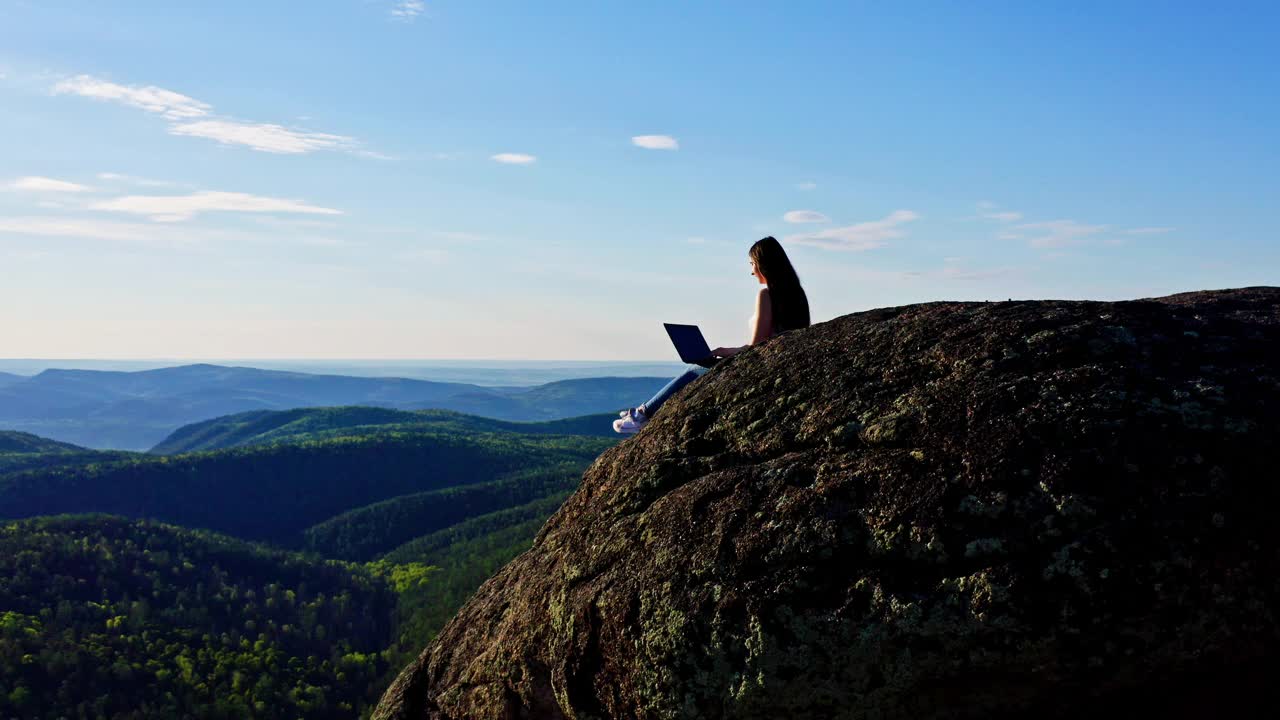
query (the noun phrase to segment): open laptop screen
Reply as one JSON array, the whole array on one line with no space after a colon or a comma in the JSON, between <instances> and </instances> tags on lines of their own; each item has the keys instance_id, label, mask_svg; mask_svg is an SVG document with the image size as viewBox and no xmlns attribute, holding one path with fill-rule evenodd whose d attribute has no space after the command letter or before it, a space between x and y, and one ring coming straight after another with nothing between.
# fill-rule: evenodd
<instances>
[{"instance_id":1,"label":"open laptop screen","mask_svg":"<svg viewBox=\"0 0 1280 720\"><path fill-rule=\"evenodd\" d=\"M711 351L700 330L696 325L687 325L668 323L663 323L677 351L684 362L708 366L715 360L711 356Z\"/></svg>"}]
</instances>

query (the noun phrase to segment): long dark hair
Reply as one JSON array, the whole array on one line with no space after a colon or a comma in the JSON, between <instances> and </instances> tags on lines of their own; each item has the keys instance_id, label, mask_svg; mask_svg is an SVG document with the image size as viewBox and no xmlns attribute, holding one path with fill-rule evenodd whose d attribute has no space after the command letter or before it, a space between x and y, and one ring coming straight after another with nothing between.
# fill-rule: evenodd
<instances>
[{"instance_id":1,"label":"long dark hair","mask_svg":"<svg viewBox=\"0 0 1280 720\"><path fill-rule=\"evenodd\" d=\"M749 250L749 257L754 260L760 273L766 279L771 303L773 334L789 330L807 328L810 324L810 316L807 298L794 269L780 243L770 235L754 243Z\"/></svg>"}]
</instances>

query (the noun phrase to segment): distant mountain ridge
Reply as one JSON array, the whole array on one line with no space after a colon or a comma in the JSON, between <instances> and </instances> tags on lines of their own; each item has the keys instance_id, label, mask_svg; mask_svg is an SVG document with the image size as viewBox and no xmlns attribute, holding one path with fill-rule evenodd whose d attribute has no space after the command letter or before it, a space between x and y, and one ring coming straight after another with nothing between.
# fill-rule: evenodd
<instances>
[{"instance_id":1,"label":"distant mountain ridge","mask_svg":"<svg viewBox=\"0 0 1280 720\"><path fill-rule=\"evenodd\" d=\"M28 433L13 431L6 431L0 430L0 454L19 453L40 453L82 451L87 449L71 444L52 440Z\"/></svg>"},{"instance_id":2,"label":"distant mountain ridge","mask_svg":"<svg viewBox=\"0 0 1280 720\"><path fill-rule=\"evenodd\" d=\"M282 410L305 407L358 405L408 410L444 409L510 421L542 421L614 411L638 403L664 384L667 378L606 377L558 381L531 387L496 387L396 378L326 375L207 364L197 364L134 372L50 369L28 378L0 382L0 428L19 430L88 447L142 450L154 446L179 427L212 418L257 410Z\"/></svg>"},{"instance_id":3,"label":"distant mountain ridge","mask_svg":"<svg viewBox=\"0 0 1280 720\"><path fill-rule=\"evenodd\" d=\"M318 439L332 435L349 434L364 429L415 431L434 430L586 435L616 437L610 425L612 414L591 415L543 422L510 422L445 410L426 410L410 411L361 406L344 407L300 408L282 411L253 411L220 417L181 427L150 450L153 454L167 454L256 446L306 437Z\"/></svg>"},{"instance_id":4,"label":"distant mountain ridge","mask_svg":"<svg viewBox=\"0 0 1280 720\"><path fill-rule=\"evenodd\" d=\"M126 452L116 451L97 451L23 432L0 430L0 476L25 470L44 469L60 466L75 465L121 459L130 455Z\"/></svg>"}]
</instances>

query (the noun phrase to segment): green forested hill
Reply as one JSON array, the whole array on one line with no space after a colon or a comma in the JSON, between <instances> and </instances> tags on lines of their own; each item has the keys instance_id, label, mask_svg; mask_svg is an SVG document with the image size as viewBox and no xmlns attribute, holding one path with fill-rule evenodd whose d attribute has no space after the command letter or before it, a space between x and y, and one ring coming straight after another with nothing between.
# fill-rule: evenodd
<instances>
[{"instance_id":1,"label":"green forested hill","mask_svg":"<svg viewBox=\"0 0 1280 720\"><path fill-rule=\"evenodd\" d=\"M167 454L268 444L305 438L314 439L367 432L377 429L398 431L507 432L522 434L567 434L615 437L611 424L614 415L592 415L541 422L511 422L445 410L408 411L374 407L346 406L319 408L303 408L281 411L254 411L224 416L184 426L153 448L152 453Z\"/></svg>"},{"instance_id":2,"label":"green forested hill","mask_svg":"<svg viewBox=\"0 0 1280 720\"><path fill-rule=\"evenodd\" d=\"M67 513L98 512L158 520L294 547L301 542L301 531L338 514L392 497L491 480L504 473L574 462L584 466L615 441L600 438L502 433L409 433L382 431L371 434L172 456L137 456L83 464L0 474L0 519Z\"/></svg>"},{"instance_id":3,"label":"green forested hill","mask_svg":"<svg viewBox=\"0 0 1280 720\"><path fill-rule=\"evenodd\" d=\"M487 482L457 486L396 497L337 515L304 531L305 548L322 556L347 560L370 560L415 538L442 530L470 518L518 506L553 495L558 495L575 488L584 468L584 463L570 462L545 468L517 471Z\"/></svg>"},{"instance_id":4,"label":"green forested hill","mask_svg":"<svg viewBox=\"0 0 1280 720\"><path fill-rule=\"evenodd\" d=\"M379 693L387 665L380 652L392 638L396 596L386 581L368 569L268 550L226 537L142 521L94 516L45 518L0 524L0 718L352 718Z\"/></svg>"},{"instance_id":5,"label":"green forested hill","mask_svg":"<svg viewBox=\"0 0 1280 720\"><path fill-rule=\"evenodd\" d=\"M0 553L0 718L266 718L359 717L405 662L430 640L483 581L523 550L577 484L583 470L618 438L555 433L609 426L610 415L540 423L511 423L444 411L404 412L377 408L343 407L229 416L197 427L174 443L238 445L227 449L170 455L93 451L18 433L5 433L10 451L0 451L0 519ZM249 543L248 539L306 551L305 556Z\"/></svg>"},{"instance_id":6,"label":"green forested hill","mask_svg":"<svg viewBox=\"0 0 1280 720\"><path fill-rule=\"evenodd\" d=\"M512 529L535 523L534 532L527 534L530 543L540 527L566 500L572 491L565 491L550 495L528 503L473 517L444 529L418 537L384 554L380 560L388 563L399 564L421 563L428 565L445 564L459 545L505 533Z\"/></svg>"},{"instance_id":7,"label":"green forested hill","mask_svg":"<svg viewBox=\"0 0 1280 720\"><path fill-rule=\"evenodd\" d=\"M72 444L52 440L28 433L22 432L0 430L0 454L20 453L55 452L82 451L86 449Z\"/></svg>"},{"instance_id":8,"label":"green forested hill","mask_svg":"<svg viewBox=\"0 0 1280 720\"><path fill-rule=\"evenodd\" d=\"M353 406L332 408L299 408L278 411L262 410L226 415L182 426L149 451L153 453L168 454L221 449L257 444L267 444L274 440L309 434L320 430L353 428L399 423L413 417L413 412L385 408Z\"/></svg>"},{"instance_id":9,"label":"green forested hill","mask_svg":"<svg viewBox=\"0 0 1280 720\"><path fill-rule=\"evenodd\" d=\"M646 398L668 381L665 377L598 377L564 380L527 387L500 387L388 377L366 377L287 372L255 368L196 364L130 372L49 368L32 377L0 385L0 427L26 431L92 448L139 450L154 447L180 427L218 417L254 411L288 411L292 408L354 406L371 406L404 410L441 409L512 421L545 421L594 414L610 414ZM192 445L180 450L213 449L220 446ZM608 423L595 432L608 432Z\"/></svg>"},{"instance_id":10,"label":"green forested hill","mask_svg":"<svg viewBox=\"0 0 1280 720\"><path fill-rule=\"evenodd\" d=\"M128 457L130 453L115 451L97 451L23 432L11 431L0 431L0 474L10 473L22 470L53 467L59 465L72 465L98 461Z\"/></svg>"},{"instance_id":11,"label":"green forested hill","mask_svg":"<svg viewBox=\"0 0 1280 720\"><path fill-rule=\"evenodd\" d=\"M138 718L166 717L227 718L255 717L353 718L382 692L391 676L432 637L485 579L528 546L545 520L569 494L563 491L523 505L476 517L410 542L376 563L359 566L274 550L216 534L109 516L64 516L0 523L0 717L45 718L73 717Z\"/></svg>"},{"instance_id":12,"label":"green forested hill","mask_svg":"<svg viewBox=\"0 0 1280 720\"><path fill-rule=\"evenodd\" d=\"M510 388L506 389L486 388L481 392L460 394L451 398L448 404L408 403L401 406L408 409L443 408L478 415L515 420L545 420L605 412L616 414L616 410L634 405L646 399L669 381L663 377L592 377L554 381L528 388Z\"/></svg>"},{"instance_id":13,"label":"green forested hill","mask_svg":"<svg viewBox=\"0 0 1280 720\"><path fill-rule=\"evenodd\" d=\"M444 625L484 581L504 565L529 547L542 526L571 493L566 491L544 497L526 504L471 518L455 525L413 540L386 554L374 567L431 567L430 579L410 593L402 594L399 602L396 637L386 654L393 667L402 667L433 639Z\"/></svg>"}]
</instances>

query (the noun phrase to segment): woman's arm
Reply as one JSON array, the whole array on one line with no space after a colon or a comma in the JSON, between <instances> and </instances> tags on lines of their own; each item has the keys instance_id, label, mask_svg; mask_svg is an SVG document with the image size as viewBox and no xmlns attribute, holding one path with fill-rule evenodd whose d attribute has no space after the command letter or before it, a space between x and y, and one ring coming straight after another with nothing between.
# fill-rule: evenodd
<instances>
[{"instance_id":1,"label":"woman's arm","mask_svg":"<svg viewBox=\"0 0 1280 720\"><path fill-rule=\"evenodd\" d=\"M713 355L719 357L729 357L752 345L756 344L770 337L772 333L772 319L771 304L768 287L762 288L758 293L754 325L752 329L751 341L749 345L740 347L720 347L712 351Z\"/></svg>"},{"instance_id":2,"label":"woman's arm","mask_svg":"<svg viewBox=\"0 0 1280 720\"><path fill-rule=\"evenodd\" d=\"M755 324L752 330L752 336L750 344L754 345L767 339L772 335L772 315L771 300L768 287L764 287L758 292L755 319Z\"/></svg>"}]
</instances>

